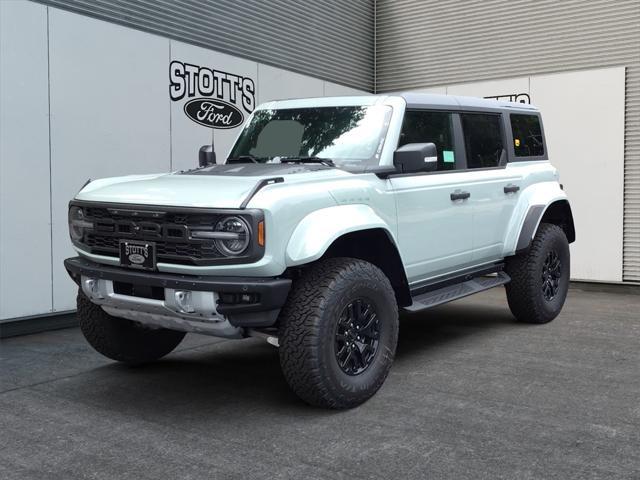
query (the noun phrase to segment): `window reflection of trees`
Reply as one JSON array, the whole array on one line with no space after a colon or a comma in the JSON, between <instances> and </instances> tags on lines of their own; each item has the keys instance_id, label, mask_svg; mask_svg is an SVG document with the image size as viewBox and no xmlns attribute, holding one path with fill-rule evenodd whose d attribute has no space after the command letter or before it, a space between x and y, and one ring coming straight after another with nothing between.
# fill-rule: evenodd
<instances>
[{"instance_id":1,"label":"window reflection of trees","mask_svg":"<svg viewBox=\"0 0 640 480\"><path fill-rule=\"evenodd\" d=\"M355 128L365 116L367 108L359 107L326 107L324 108L316 108L269 110L262 110L255 112L253 120L247 131L243 132L240 141L232 153L232 157L248 154L258 143L258 139L265 126L271 122L287 120L297 122L304 126L304 131L300 145L298 156L313 156L330 146L345 133ZM258 151L255 156L260 156Z\"/></svg>"}]
</instances>

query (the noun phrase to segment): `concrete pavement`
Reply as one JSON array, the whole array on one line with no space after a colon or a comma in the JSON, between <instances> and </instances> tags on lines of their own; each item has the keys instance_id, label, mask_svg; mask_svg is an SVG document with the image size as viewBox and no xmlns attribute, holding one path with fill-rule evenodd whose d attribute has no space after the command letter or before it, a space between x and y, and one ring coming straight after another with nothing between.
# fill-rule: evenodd
<instances>
[{"instance_id":1,"label":"concrete pavement","mask_svg":"<svg viewBox=\"0 0 640 480\"><path fill-rule=\"evenodd\" d=\"M106 360L90 349L76 328L7 339L0 343L0 479L243 479L403 479L407 478L496 479L640 479L640 294L592 292L573 288L561 316L549 325L536 326L514 323L501 288L402 319L397 359L385 385L375 397L357 409L339 412L325 411L305 406L289 391L279 369L277 350L261 340L225 341L190 335L175 352L156 364L133 369Z\"/></svg>"}]
</instances>

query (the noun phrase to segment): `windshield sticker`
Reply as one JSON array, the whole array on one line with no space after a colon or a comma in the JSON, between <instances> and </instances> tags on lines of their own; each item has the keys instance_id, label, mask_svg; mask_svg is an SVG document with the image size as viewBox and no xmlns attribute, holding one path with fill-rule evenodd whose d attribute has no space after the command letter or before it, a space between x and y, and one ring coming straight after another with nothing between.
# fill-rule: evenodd
<instances>
[{"instance_id":1,"label":"windshield sticker","mask_svg":"<svg viewBox=\"0 0 640 480\"><path fill-rule=\"evenodd\" d=\"M443 162L446 163L455 163L455 161L454 152L449 150L444 150L443 153Z\"/></svg>"}]
</instances>

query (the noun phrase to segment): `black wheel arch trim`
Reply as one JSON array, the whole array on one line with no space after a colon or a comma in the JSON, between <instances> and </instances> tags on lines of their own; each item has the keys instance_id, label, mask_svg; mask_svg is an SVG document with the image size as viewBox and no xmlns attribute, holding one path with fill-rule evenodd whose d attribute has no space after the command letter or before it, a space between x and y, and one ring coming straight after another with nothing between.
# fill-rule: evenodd
<instances>
[{"instance_id":1,"label":"black wheel arch trim","mask_svg":"<svg viewBox=\"0 0 640 480\"><path fill-rule=\"evenodd\" d=\"M526 251L530 246L537 230L540 224L546 219L551 223L558 225L564 230L567 237L568 242L571 243L575 241L575 229L572 212L569 202L565 199L553 201L548 205L539 204L531 205L528 210L522 227L519 235L516 247L516 254Z\"/></svg>"},{"instance_id":2,"label":"black wheel arch trim","mask_svg":"<svg viewBox=\"0 0 640 480\"><path fill-rule=\"evenodd\" d=\"M410 289L403 262L397 245L391 233L386 228L374 227L345 233L335 239L323 254L322 258L341 256L355 258L369 262L380 268L390 281L394 290L399 307L411 305L412 301ZM388 255L382 254L375 246L382 248L388 247L392 249ZM367 236L367 241L359 238L360 236Z\"/></svg>"}]
</instances>

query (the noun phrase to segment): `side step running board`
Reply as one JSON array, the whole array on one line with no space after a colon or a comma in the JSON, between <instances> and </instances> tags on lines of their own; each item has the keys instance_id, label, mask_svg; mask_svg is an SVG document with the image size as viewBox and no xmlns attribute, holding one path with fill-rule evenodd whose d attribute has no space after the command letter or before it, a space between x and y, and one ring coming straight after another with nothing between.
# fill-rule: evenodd
<instances>
[{"instance_id":1,"label":"side step running board","mask_svg":"<svg viewBox=\"0 0 640 480\"><path fill-rule=\"evenodd\" d=\"M504 271L499 271L496 276L484 277L478 277L456 284L447 286L421 294L413 298L413 304L403 309L409 312L416 312L455 300L498 286L508 283L511 279Z\"/></svg>"}]
</instances>

